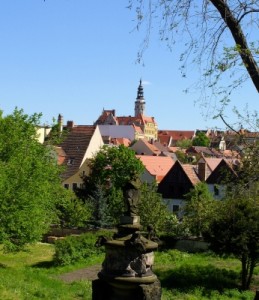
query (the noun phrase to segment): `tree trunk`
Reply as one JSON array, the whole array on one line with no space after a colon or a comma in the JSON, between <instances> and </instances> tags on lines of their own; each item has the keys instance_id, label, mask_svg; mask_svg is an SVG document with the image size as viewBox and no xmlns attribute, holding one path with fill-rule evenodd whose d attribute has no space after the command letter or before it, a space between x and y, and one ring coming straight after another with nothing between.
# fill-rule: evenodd
<instances>
[{"instance_id":1,"label":"tree trunk","mask_svg":"<svg viewBox=\"0 0 259 300\"><path fill-rule=\"evenodd\" d=\"M251 281L253 274L256 263L254 259L251 259L249 265L247 280L246 285L246 289L249 289L250 287Z\"/></svg>"},{"instance_id":2,"label":"tree trunk","mask_svg":"<svg viewBox=\"0 0 259 300\"><path fill-rule=\"evenodd\" d=\"M210 0L212 4L213 4L220 14L222 18L225 22L231 33L235 41L236 45L240 46L241 49L240 54L242 61L248 72L252 81L258 92L259 92L259 69L255 60L254 59L253 55L252 55L241 27L237 19L233 15L228 6L227 1L223 0Z\"/></svg>"},{"instance_id":3,"label":"tree trunk","mask_svg":"<svg viewBox=\"0 0 259 300\"><path fill-rule=\"evenodd\" d=\"M248 261L248 259L246 255L242 254L241 263L242 261L242 271L241 269L242 277L242 290L246 290L247 282L248 266L247 267Z\"/></svg>"}]
</instances>

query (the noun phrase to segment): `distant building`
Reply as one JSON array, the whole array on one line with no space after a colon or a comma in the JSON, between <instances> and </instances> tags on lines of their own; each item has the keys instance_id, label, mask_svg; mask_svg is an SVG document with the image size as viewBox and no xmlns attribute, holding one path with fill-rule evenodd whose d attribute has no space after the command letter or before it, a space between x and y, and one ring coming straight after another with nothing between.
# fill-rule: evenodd
<instances>
[{"instance_id":1,"label":"distant building","mask_svg":"<svg viewBox=\"0 0 259 300\"><path fill-rule=\"evenodd\" d=\"M59 164L64 165L64 171L62 174L62 183L65 188L71 189L75 189L83 186L83 181L82 176L89 175L89 161L100 149L103 145L103 140L99 130L98 126L76 125L69 123L69 130L63 142L56 149Z\"/></svg>"},{"instance_id":2,"label":"distant building","mask_svg":"<svg viewBox=\"0 0 259 300\"><path fill-rule=\"evenodd\" d=\"M150 117L145 115L145 105L146 103L144 98L144 94L143 90L142 81L140 80L137 93L137 97L135 103L134 116L116 116L115 109L109 110L104 110L97 120L94 124L97 125L116 125L123 126L129 125L133 126L135 131L135 135L134 139L146 138L148 140L157 140L158 134L158 127L154 117Z\"/></svg>"},{"instance_id":3,"label":"distant building","mask_svg":"<svg viewBox=\"0 0 259 300\"><path fill-rule=\"evenodd\" d=\"M158 141L165 146L170 147L175 147L178 141L187 140L192 140L195 136L195 131L193 130L189 131L183 130L159 130L158 133Z\"/></svg>"}]
</instances>

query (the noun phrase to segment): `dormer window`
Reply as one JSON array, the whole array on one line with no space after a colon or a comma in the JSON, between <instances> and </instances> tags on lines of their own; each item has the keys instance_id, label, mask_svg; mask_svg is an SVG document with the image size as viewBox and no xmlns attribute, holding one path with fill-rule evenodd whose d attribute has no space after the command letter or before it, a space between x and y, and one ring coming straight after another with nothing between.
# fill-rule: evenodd
<instances>
[{"instance_id":1,"label":"dormer window","mask_svg":"<svg viewBox=\"0 0 259 300\"><path fill-rule=\"evenodd\" d=\"M74 158L69 158L67 164L68 165L73 165L75 160Z\"/></svg>"}]
</instances>

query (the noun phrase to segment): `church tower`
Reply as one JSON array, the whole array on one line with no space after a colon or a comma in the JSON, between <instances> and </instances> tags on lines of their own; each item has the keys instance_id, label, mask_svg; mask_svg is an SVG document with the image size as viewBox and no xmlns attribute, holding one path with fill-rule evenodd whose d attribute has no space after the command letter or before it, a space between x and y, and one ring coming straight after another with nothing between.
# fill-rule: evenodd
<instances>
[{"instance_id":1,"label":"church tower","mask_svg":"<svg viewBox=\"0 0 259 300\"><path fill-rule=\"evenodd\" d=\"M143 90L142 81L141 79L138 87L137 97L135 103L135 117L136 117L141 114L142 115L144 115L145 109L145 102Z\"/></svg>"}]
</instances>

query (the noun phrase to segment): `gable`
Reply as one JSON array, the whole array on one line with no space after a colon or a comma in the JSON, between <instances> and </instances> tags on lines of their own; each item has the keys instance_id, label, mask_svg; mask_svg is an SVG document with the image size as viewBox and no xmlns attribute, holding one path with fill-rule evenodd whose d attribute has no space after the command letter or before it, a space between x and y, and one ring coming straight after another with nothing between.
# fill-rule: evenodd
<instances>
[{"instance_id":1,"label":"gable","mask_svg":"<svg viewBox=\"0 0 259 300\"><path fill-rule=\"evenodd\" d=\"M79 169L82 163L92 137L95 131L96 127L94 126L80 126L76 127L73 127L65 139L60 145L62 149L66 154L64 162L61 164L65 166L65 170L62 175L62 179L67 179L76 173Z\"/></svg>"},{"instance_id":2,"label":"gable","mask_svg":"<svg viewBox=\"0 0 259 300\"><path fill-rule=\"evenodd\" d=\"M160 183L159 182L158 188L158 192L162 194L163 198L173 198L184 199L184 195L187 194L194 185L199 182L199 180L195 172L194 167L194 166L189 165L184 169L180 162L176 161L175 163Z\"/></svg>"},{"instance_id":3,"label":"gable","mask_svg":"<svg viewBox=\"0 0 259 300\"><path fill-rule=\"evenodd\" d=\"M143 164L148 172L155 177L158 182L160 182L163 178L169 171L173 165L175 163L174 162L171 157L153 156L147 156L136 155L137 158L140 159Z\"/></svg>"},{"instance_id":4,"label":"gable","mask_svg":"<svg viewBox=\"0 0 259 300\"><path fill-rule=\"evenodd\" d=\"M207 177L206 183L211 184L218 184L222 183L226 180L228 176L232 175L236 176L235 172L234 171L228 162L224 159L222 159L220 163L217 166L212 172L208 178Z\"/></svg>"}]
</instances>

